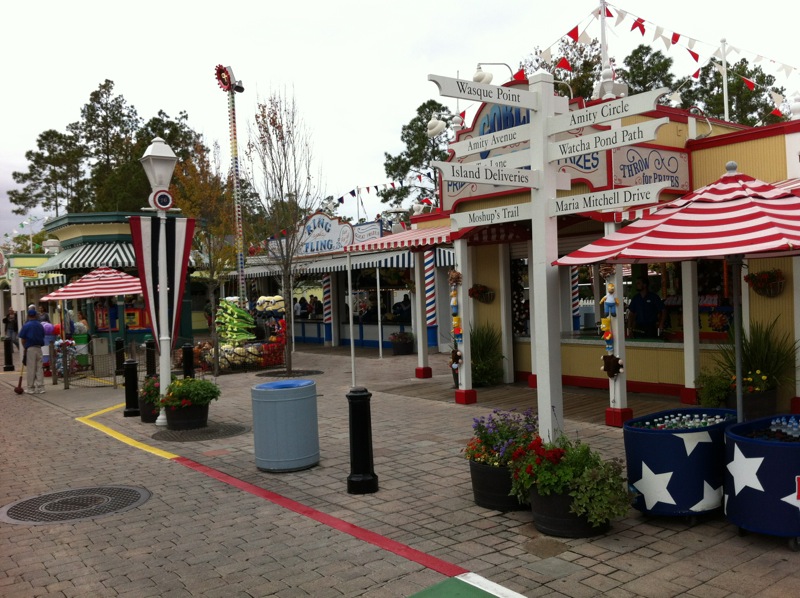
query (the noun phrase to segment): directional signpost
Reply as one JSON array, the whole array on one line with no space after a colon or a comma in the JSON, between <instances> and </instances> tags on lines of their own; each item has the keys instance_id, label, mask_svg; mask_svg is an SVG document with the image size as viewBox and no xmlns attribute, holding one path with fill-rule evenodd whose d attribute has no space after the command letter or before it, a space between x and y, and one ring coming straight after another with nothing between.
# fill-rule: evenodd
<instances>
[{"instance_id":1,"label":"directional signpost","mask_svg":"<svg viewBox=\"0 0 800 598\"><path fill-rule=\"evenodd\" d=\"M597 210L613 210L628 209L635 206L657 203L659 192L668 186L667 181L653 184L614 189L559 198L551 202L549 215L552 217Z\"/></svg>"},{"instance_id":2,"label":"directional signpost","mask_svg":"<svg viewBox=\"0 0 800 598\"><path fill-rule=\"evenodd\" d=\"M531 131L529 125L520 125L515 127L484 135L475 138L453 143L449 145L449 149L455 152L456 157L463 156L524 142L530 140Z\"/></svg>"},{"instance_id":3,"label":"directional signpost","mask_svg":"<svg viewBox=\"0 0 800 598\"><path fill-rule=\"evenodd\" d=\"M540 179L540 173L529 170L515 169L483 165L475 167L473 163L467 163L432 161L429 166L442 170L444 180L452 181L520 187L538 188Z\"/></svg>"},{"instance_id":4,"label":"directional signpost","mask_svg":"<svg viewBox=\"0 0 800 598\"><path fill-rule=\"evenodd\" d=\"M657 129L668 122L669 118L663 118L639 123L590 135L585 135L566 140L548 143L547 157L550 162L592 152L600 151L652 140L656 138Z\"/></svg>"},{"instance_id":5,"label":"directional signpost","mask_svg":"<svg viewBox=\"0 0 800 598\"><path fill-rule=\"evenodd\" d=\"M441 170L445 180L532 188L530 203L451 215L451 226L455 229L471 226L494 224L529 218L536 245L532 257L532 288L537 289L532 301L533 338L532 353L537 374L539 429L545 440L555 440L563 415L563 397L561 376L559 279L557 268L552 265L558 255L556 216L581 212L624 208L656 202L659 192L668 185L662 183L556 198L558 169L555 163L561 159L655 139L658 128L668 122L667 117L554 142L552 135L576 130L653 110L658 99L668 89L658 89L631 97L618 99L570 112L565 99L555 96L553 78L549 73L537 72L529 78L529 91L515 87L501 87L434 75L428 76L443 96L530 109L530 123L451 144L450 148L458 158L530 141L529 149L471 162L434 162L430 165ZM612 411L619 413L628 406L622 374L612 381ZM463 268L466 257L465 241L459 239L456 243L457 265ZM619 338L622 327L618 321L613 334ZM469 343L464 341L465 359L469 359ZM463 272L465 283L471 280L471 273ZM624 358L624 343L619 343L621 352ZM527 164L531 170L519 170Z\"/></svg>"}]
</instances>

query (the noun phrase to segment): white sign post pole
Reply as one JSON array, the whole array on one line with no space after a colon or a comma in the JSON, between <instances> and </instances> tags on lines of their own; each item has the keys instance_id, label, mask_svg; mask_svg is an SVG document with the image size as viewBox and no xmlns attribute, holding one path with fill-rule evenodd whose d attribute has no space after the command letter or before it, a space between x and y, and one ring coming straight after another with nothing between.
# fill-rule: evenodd
<instances>
[{"instance_id":1,"label":"white sign post pole","mask_svg":"<svg viewBox=\"0 0 800 598\"><path fill-rule=\"evenodd\" d=\"M533 278L531 289L531 299L533 327L531 338L531 350L535 354L539 423L539 432L545 441L554 441L563 429L563 399L560 324L560 291L558 267L552 265L558 256L557 219L549 217L549 205L556 194L557 168L546 160L545 151L532 151L532 162L531 169L542 173L540 186L531 190L532 216L532 238L536 240L532 250ZM548 118L553 116L555 111L554 80L552 75L540 70L529 79L531 92L538 93L540 100L540 111L530 119L532 148L545 148L548 140L547 128Z\"/></svg>"}]
</instances>

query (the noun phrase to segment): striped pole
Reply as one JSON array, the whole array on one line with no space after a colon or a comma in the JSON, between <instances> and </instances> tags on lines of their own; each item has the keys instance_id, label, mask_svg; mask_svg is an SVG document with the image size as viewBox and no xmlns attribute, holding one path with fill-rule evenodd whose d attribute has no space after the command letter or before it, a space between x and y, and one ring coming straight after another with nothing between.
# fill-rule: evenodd
<instances>
[{"instance_id":1,"label":"striped pole","mask_svg":"<svg viewBox=\"0 0 800 598\"><path fill-rule=\"evenodd\" d=\"M577 331L580 327L580 311L579 288L579 281L578 266L571 266L570 270L571 282L572 315L573 317L573 329Z\"/></svg>"},{"instance_id":2,"label":"striped pole","mask_svg":"<svg viewBox=\"0 0 800 598\"><path fill-rule=\"evenodd\" d=\"M323 323L328 324L332 323L332 303L331 282L331 278L330 274L326 274L322 279L323 291Z\"/></svg>"},{"instance_id":3,"label":"striped pole","mask_svg":"<svg viewBox=\"0 0 800 598\"><path fill-rule=\"evenodd\" d=\"M435 275L435 250L426 250L424 253L424 274L425 286L426 308L426 321L428 328L437 325L436 310Z\"/></svg>"},{"instance_id":4,"label":"striped pole","mask_svg":"<svg viewBox=\"0 0 800 598\"><path fill-rule=\"evenodd\" d=\"M245 278L245 269L243 235L242 212L239 197L239 173L238 148L235 106L235 92L232 86L228 93L229 97L229 120L232 168L233 188L236 232L235 245L237 256L237 264L239 288L239 308L247 309L247 294Z\"/></svg>"}]
</instances>

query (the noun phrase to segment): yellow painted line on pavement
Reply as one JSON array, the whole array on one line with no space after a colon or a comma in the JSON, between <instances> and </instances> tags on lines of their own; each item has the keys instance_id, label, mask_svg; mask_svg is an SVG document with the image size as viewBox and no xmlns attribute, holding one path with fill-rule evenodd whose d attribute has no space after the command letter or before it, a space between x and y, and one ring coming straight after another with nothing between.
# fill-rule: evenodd
<instances>
[{"instance_id":1,"label":"yellow painted line on pavement","mask_svg":"<svg viewBox=\"0 0 800 598\"><path fill-rule=\"evenodd\" d=\"M112 411L125 407L125 403L121 403L86 416L76 418L76 420L100 431L128 445L161 457L168 459L174 459L179 457L179 455L162 450L135 440L91 419Z\"/></svg>"}]
</instances>

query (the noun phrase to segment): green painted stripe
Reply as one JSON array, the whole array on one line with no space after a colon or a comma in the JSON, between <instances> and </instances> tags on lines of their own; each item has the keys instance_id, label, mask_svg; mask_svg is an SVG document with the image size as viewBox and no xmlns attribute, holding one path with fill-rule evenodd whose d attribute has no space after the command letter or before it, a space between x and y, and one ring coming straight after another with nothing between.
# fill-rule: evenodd
<instances>
[{"instance_id":1,"label":"green painted stripe","mask_svg":"<svg viewBox=\"0 0 800 598\"><path fill-rule=\"evenodd\" d=\"M411 598L498 598L525 598L524 596L492 582L474 573L466 573L442 582L411 596Z\"/></svg>"}]
</instances>

